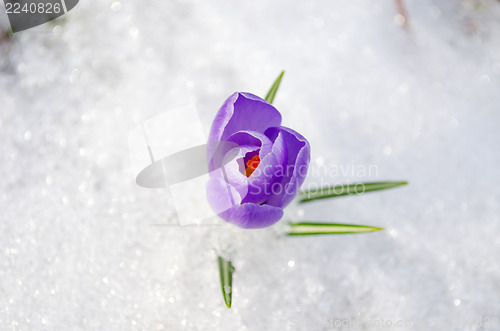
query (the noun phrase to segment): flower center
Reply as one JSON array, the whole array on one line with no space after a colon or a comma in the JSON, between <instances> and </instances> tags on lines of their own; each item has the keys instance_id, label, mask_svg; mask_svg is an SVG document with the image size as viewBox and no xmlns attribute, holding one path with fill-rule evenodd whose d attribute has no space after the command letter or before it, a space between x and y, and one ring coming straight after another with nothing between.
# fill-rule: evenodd
<instances>
[{"instance_id":1,"label":"flower center","mask_svg":"<svg viewBox=\"0 0 500 331\"><path fill-rule=\"evenodd\" d=\"M256 155L246 162L246 169L245 174L247 177L251 177L250 176L258 166L260 164L260 160L259 155Z\"/></svg>"}]
</instances>

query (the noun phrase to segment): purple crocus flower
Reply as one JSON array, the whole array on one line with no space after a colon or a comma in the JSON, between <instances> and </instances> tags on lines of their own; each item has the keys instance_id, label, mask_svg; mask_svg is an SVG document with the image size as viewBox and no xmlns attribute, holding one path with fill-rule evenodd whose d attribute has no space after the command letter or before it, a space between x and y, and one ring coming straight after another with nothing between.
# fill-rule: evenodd
<instances>
[{"instance_id":1,"label":"purple crocus flower","mask_svg":"<svg viewBox=\"0 0 500 331\"><path fill-rule=\"evenodd\" d=\"M220 108L213 122L209 136L209 161L210 179L207 185L207 199L213 210L224 220L242 228L262 228L272 225L282 218L284 208L291 202L298 192L306 176L310 157L310 147L308 141L301 135L293 130L281 125L281 115L275 107L261 98L249 93L238 92L231 95Z\"/></svg>"}]
</instances>

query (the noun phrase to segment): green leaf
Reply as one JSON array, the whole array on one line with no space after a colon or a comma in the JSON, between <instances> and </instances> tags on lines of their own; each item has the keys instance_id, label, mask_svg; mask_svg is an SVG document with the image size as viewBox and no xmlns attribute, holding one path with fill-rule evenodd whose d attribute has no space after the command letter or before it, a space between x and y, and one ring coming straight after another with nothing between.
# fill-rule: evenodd
<instances>
[{"instance_id":1,"label":"green leaf","mask_svg":"<svg viewBox=\"0 0 500 331\"><path fill-rule=\"evenodd\" d=\"M272 103L277 92L283 76L285 72L283 70L273 84L271 88L265 98L266 101L272 104Z\"/></svg>"},{"instance_id":2,"label":"green leaf","mask_svg":"<svg viewBox=\"0 0 500 331\"><path fill-rule=\"evenodd\" d=\"M313 222L302 222L298 223L290 223L291 230L286 234L290 236L305 235L310 235L333 234L343 234L362 233L373 232L381 230L385 230L382 228L362 225L342 224L329 223Z\"/></svg>"},{"instance_id":3,"label":"green leaf","mask_svg":"<svg viewBox=\"0 0 500 331\"><path fill-rule=\"evenodd\" d=\"M232 276L234 271L234 267L232 265L231 261L226 260L219 256L218 258L218 262L221 288L224 300L227 308L231 308L232 300Z\"/></svg>"},{"instance_id":4,"label":"green leaf","mask_svg":"<svg viewBox=\"0 0 500 331\"><path fill-rule=\"evenodd\" d=\"M320 199L332 198L337 197L355 194L365 193L380 190L389 189L408 184L408 181L392 181L390 182L380 182L362 183L343 185L329 186L321 188L304 191L299 192L298 199L299 197L299 203L302 203Z\"/></svg>"}]
</instances>

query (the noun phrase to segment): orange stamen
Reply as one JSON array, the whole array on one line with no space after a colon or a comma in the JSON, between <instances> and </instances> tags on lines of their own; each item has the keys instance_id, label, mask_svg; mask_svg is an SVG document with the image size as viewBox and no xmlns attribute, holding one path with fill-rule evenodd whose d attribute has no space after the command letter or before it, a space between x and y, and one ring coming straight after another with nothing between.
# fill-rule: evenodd
<instances>
[{"instance_id":1,"label":"orange stamen","mask_svg":"<svg viewBox=\"0 0 500 331\"><path fill-rule=\"evenodd\" d=\"M250 176L258 166L260 164L260 160L259 155L255 155L254 157L246 162L247 167L246 168L245 174L247 177L251 177Z\"/></svg>"}]
</instances>

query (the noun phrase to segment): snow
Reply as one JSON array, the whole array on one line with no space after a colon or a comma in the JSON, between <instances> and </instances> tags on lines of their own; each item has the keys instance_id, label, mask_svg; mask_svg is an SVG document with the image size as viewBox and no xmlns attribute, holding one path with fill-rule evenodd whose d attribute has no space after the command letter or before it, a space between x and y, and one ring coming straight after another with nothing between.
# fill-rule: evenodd
<instances>
[{"instance_id":1,"label":"snow","mask_svg":"<svg viewBox=\"0 0 500 331\"><path fill-rule=\"evenodd\" d=\"M500 5L495 1L405 1L409 24L405 30L393 1L185 1L81 1L76 8L60 19L14 35L10 41L0 41L0 190L0 330L273 330L394 329L498 329L500 322L499 284L500 226L499 151L500 125ZM142 122L176 107L195 103L206 131L218 107L233 91L247 91L263 96L282 69L287 70L275 102L287 125L307 137L312 145L312 170L337 168L336 177L316 170L304 185L380 180L409 180L410 186L377 193L291 206L280 226L247 232L230 226L186 227L168 225L177 222L171 196L160 189L144 189L135 183L128 148L128 134ZM387 230L371 234L291 238L279 236L286 220L315 220L381 226ZM233 307L228 311L222 299L216 260L217 252L231 257L236 270L233 282ZM9 25L3 7L0 11L0 30ZM373 169L362 173L351 169Z\"/></svg>"}]
</instances>

